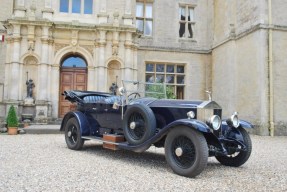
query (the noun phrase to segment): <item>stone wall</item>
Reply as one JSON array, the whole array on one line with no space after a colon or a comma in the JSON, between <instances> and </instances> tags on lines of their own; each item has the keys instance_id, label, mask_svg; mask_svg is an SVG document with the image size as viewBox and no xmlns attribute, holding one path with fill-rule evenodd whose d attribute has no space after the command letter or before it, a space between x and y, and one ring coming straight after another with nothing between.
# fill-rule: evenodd
<instances>
[{"instance_id":1,"label":"stone wall","mask_svg":"<svg viewBox=\"0 0 287 192\"><path fill-rule=\"evenodd\" d=\"M212 28L213 24L211 19L213 15L212 7L213 5L211 1L205 0L187 0L180 1L178 0L167 0L163 3L160 1L154 1L154 10L153 37L142 37L139 42L140 47L146 47L156 49L161 49L168 50L179 51L179 52L184 50L202 52L206 53L210 51L212 35ZM195 22L194 29L194 38L191 39L187 38L179 38L179 6L183 4L194 5L194 18Z\"/></svg>"},{"instance_id":2,"label":"stone wall","mask_svg":"<svg viewBox=\"0 0 287 192\"><path fill-rule=\"evenodd\" d=\"M273 33L273 50L274 48L273 55L273 60L274 82L274 108L275 134L278 135L287 135L287 99L287 63L286 51L287 49L287 30L285 29L283 30L274 30Z\"/></svg>"},{"instance_id":3,"label":"stone wall","mask_svg":"<svg viewBox=\"0 0 287 192\"><path fill-rule=\"evenodd\" d=\"M6 19L11 17L13 12L13 1L11 0L1 0L0 13L0 21L2 21L6 20ZM3 27L4 26L0 25L0 29L3 29Z\"/></svg>"},{"instance_id":4,"label":"stone wall","mask_svg":"<svg viewBox=\"0 0 287 192\"><path fill-rule=\"evenodd\" d=\"M256 126L255 133L262 135L269 135L270 117L270 93L269 84L270 80L269 75L269 57L268 50L269 46L268 25L268 1L241 1L231 2L219 1L214 1L215 16L214 41L212 55L212 85L214 97L226 110L223 115L227 116L235 110L237 110L242 118L252 122ZM286 124L286 106L287 100L284 95L287 95L285 87L287 81L286 70L285 51L287 47L286 40L286 20L284 18L287 12L283 10L286 6L286 2L282 1L272 1L272 17L274 25L269 26L273 29L273 35L272 40L273 48L272 52L273 56L274 96L274 113L275 135L287 135ZM226 11L220 11L223 7Z\"/></svg>"},{"instance_id":5,"label":"stone wall","mask_svg":"<svg viewBox=\"0 0 287 192\"><path fill-rule=\"evenodd\" d=\"M212 85L214 100L218 101L224 108L223 116L228 117L235 111L239 112L241 118L251 122L256 125L256 131L258 134L267 135L269 134L268 128L269 124L268 87L268 47L267 40L268 36L267 31L264 27L260 27L260 22L265 23L259 18L265 18L260 14L263 6L257 1L238 1L231 3L227 3L227 1L215 1L215 21L216 25L214 35L215 36L214 47L212 54L212 70L213 76L212 81ZM219 11L223 8L227 9L226 12Z\"/></svg>"}]
</instances>

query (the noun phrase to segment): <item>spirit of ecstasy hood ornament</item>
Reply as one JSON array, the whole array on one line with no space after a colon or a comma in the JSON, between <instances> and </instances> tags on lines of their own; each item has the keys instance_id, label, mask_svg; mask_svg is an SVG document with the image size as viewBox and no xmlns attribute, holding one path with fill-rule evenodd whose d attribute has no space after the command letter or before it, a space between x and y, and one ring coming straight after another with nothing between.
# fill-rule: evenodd
<instances>
[{"instance_id":1,"label":"spirit of ecstasy hood ornament","mask_svg":"<svg viewBox=\"0 0 287 192\"><path fill-rule=\"evenodd\" d=\"M212 101L212 92L210 91L205 91L208 95L209 101Z\"/></svg>"}]
</instances>

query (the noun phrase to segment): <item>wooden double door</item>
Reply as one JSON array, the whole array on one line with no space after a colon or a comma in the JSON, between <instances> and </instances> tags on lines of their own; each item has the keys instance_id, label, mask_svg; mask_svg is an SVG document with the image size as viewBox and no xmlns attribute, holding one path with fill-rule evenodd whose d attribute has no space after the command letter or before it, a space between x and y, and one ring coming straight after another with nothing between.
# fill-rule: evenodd
<instances>
[{"instance_id":1,"label":"wooden double door","mask_svg":"<svg viewBox=\"0 0 287 192\"><path fill-rule=\"evenodd\" d=\"M60 87L59 106L59 118L63 118L66 113L70 111L75 109L76 106L65 99L65 98L62 94L64 91L73 90L83 91L87 89L87 68L82 68L76 67L78 68L73 68L63 67L65 68L61 68L60 79Z\"/></svg>"}]
</instances>

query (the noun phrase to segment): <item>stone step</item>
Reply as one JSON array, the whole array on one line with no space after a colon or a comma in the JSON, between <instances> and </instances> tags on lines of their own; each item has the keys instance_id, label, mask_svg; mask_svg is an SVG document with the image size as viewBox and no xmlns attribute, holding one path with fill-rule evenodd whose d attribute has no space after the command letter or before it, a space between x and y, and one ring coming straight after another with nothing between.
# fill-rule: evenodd
<instances>
[{"instance_id":1,"label":"stone step","mask_svg":"<svg viewBox=\"0 0 287 192\"><path fill-rule=\"evenodd\" d=\"M27 127L23 128L23 129L26 133L27 134L61 134L64 132L60 132L60 125L56 125L46 124L45 125L41 124L34 124L32 125L31 125Z\"/></svg>"}]
</instances>

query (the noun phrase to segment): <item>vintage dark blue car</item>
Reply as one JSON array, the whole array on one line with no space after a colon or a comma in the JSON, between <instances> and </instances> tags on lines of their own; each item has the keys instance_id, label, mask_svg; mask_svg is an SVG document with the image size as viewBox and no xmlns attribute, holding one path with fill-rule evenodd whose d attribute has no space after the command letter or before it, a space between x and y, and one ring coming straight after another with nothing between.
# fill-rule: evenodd
<instances>
[{"instance_id":1,"label":"vintage dark blue car","mask_svg":"<svg viewBox=\"0 0 287 192\"><path fill-rule=\"evenodd\" d=\"M156 84L151 84L136 82L128 82L127 80L119 90L119 96L113 95L108 93L85 91L64 91L65 98L71 102L77 102L77 110L68 112L63 119L60 130L65 132L65 138L68 148L75 150L81 150L85 140L95 139L103 142L104 147L110 149L123 149L138 152L142 152L148 149L152 144L156 147L164 147L166 160L174 172L180 175L190 177L194 177L201 173L207 165L208 157L214 156L221 164L236 167L243 165L249 159L252 149L252 145L250 137L245 129L249 129L253 127L250 123L239 119L237 113L232 114L228 119L222 121L222 108L214 101L211 98L207 101L193 101L170 99L165 99L166 88L155 88Z\"/></svg>"}]
</instances>

